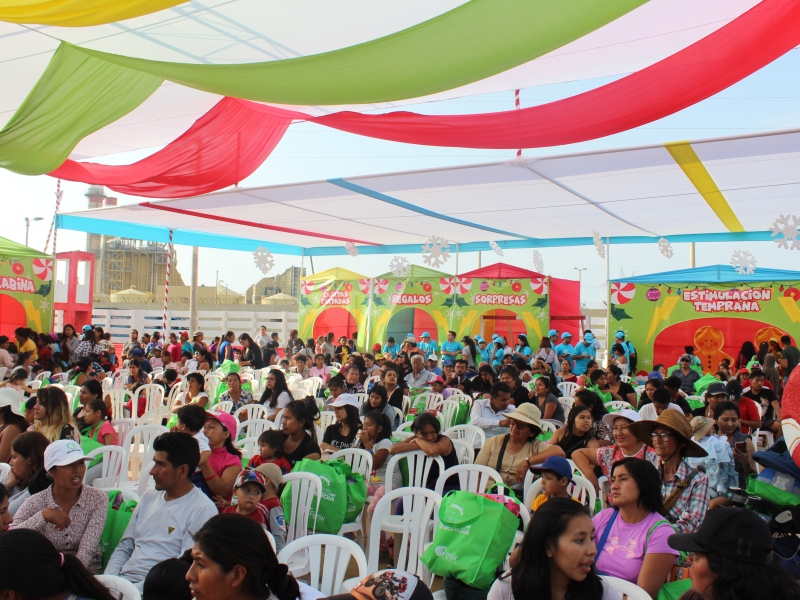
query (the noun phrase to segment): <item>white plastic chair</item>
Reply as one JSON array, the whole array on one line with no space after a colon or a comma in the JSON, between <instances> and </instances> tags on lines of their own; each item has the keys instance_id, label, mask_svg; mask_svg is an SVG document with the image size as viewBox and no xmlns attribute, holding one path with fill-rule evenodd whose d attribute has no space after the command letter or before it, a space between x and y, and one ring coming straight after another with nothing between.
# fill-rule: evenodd
<instances>
[{"instance_id":1,"label":"white plastic chair","mask_svg":"<svg viewBox=\"0 0 800 600\"><path fill-rule=\"evenodd\" d=\"M394 469L398 468L398 462L405 458L408 462L408 473L409 477L408 486L424 488L433 464L438 464L440 474L444 472L444 460L440 457L430 457L420 450L393 455L387 464L386 476L385 478L387 495L392 489L392 485Z\"/></svg>"},{"instance_id":2,"label":"white plastic chair","mask_svg":"<svg viewBox=\"0 0 800 600\"><path fill-rule=\"evenodd\" d=\"M151 462L154 454L153 445L153 441L160 435L169 431L166 427L156 424L149 424L134 427L125 435L121 447L125 451L127 459L124 467L131 472L131 478L138 479L141 467Z\"/></svg>"},{"instance_id":3,"label":"white plastic chair","mask_svg":"<svg viewBox=\"0 0 800 600\"><path fill-rule=\"evenodd\" d=\"M601 577L607 581L612 588L622 596L627 596L627 600L651 600L651 596L643 589L629 581L614 577L602 575Z\"/></svg>"},{"instance_id":4,"label":"white plastic chair","mask_svg":"<svg viewBox=\"0 0 800 600\"><path fill-rule=\"evenodd\" d=\"M631 376L626 374L622 374L619 378L621 382L629 383L631 379Z\"/></svg>"},{"instance_id":5,"label":"white plastic chair","mask_svg":"<svg viewBox=\"0 0 800 600\"><path fill-rule=\"evenodd\" d=\"M556 423L550 420L540 419L540 427L543 432L548 432L555 433L559 427L556 424Z\"/></svg>"},{"instance_id":6,"label":"white plastic chair","mask_svg":"<svg viewBox=\"0 0 800 600\"><path fill-rule=\"evenodd\" d=\"M8 368L6 367L0 367L0 381L2 381L5 377L6 373L8 372Z\"/></svg>"},{"instance_id":7,"label":"white plastic chair","mask_svg":"<svg viewBox=\"0 0 800 600\"><path fill-rule=\"evenodd\" d=\"M123 389L116 389L106 392L106 395L110 400L112 408L112 419L115 421L125 418L124 405L131 400L133 396L130 391Z\"/></svg>"},{"instance_id":8,"label":"white plastic chair","mask_svg":"<svg viewBox=\"0 0 800 600\"><path fill-rule=\"evenodd\" d=\"M78 402L78 398L80 391L80 387L73 385L63 385L63 390L68 400L68 405L71 407L70 412L74 411L77 407Z\"/></svg>"},{"instance_id":9,"label":"white plastic chair","mask_svg":"<svg viewBox=\"0 0 800 600\"><path fill-rule=\"evenodd\" d=\"M32 390L36 390L40 389L43 384L44 383L40 380L36 380L31 382L27 384Z\"/></svg>"},{"instance_id":10,"label":"white plastic chair","mask_svg":"<svg viewBox=\"0 0 800 600\"><path fill-rule=\"evenodd\" d=\"M572 398L579 387L577 383L573 382L562 382L557 384L557 387L561 392L565 398Z\"/></svg>"},{"instance_id":11,"label":"white plastic chair","mask_svg":"<svg viewBox=\"0 0 800 600\"><path fill-rule=\"evenodd\" d=\"M372 454L363 449L353 448L339 450L333 453L329 458L330 461L341 459L351 467L352 472L361 474L366 484L372 472L373 458Z\"/></svg>"},{"instance_id":12,"label":"white plastic chair","mask_svg":"<svg viewBox=\"0 0 800 600\"><path fill-rule=\"evenodd\" d=\"M574 404L574 399L571 397L562 397L557 399L563 408L566 414L571 410Z\"/></svg>"},{"instance_id":13,"label":"white plastic chair","mask_svg":"<svg viewBox=\"0 0 800 600\"><path fill-rule=\"evenodd\" d=\"M238 421L241 414L246 414L245 420L253 420L257 419L262 420L266 420L269 415L269 411L266 406L259 404L248 404L237 409L233 414L234 418ZM229 408L226 412L230 412ZM231 407L232 409L232 402Z\"/></svg>"},{"instance_id":14,"label":"white plastic chair","mask_svg":"<svg viewBox=\"0 0 800 600\"><path fill-rule=\"evenodd\" d=\"M307 391L308 395L316 397L324 384L323 380L318 377L310 377L302 382Z\"/></svg>"},{"instance_id":15,"label":"white plastic chair","mask_svg":"<svg viewBox=\"0 0 800 600\"><path fill-rule=\"evenodd\" d=\"M112 390L113 388L113 378L106 376L101 382L101 386L104 393L106 393Z\"/></svg>"},{"instance_id":16,"label":"white plastic chair","mask_svg":"<svg viewBox=\"0 0 800 600\"><path fill-rule=\"evenodd\" d=\"M641 395L645 392L646 386L647 385L639 385L634 388L637 398L641 397Z\"/></svg>"},{"instance_id":17,"label":"white plastic chair","mask_svg":"<svg viewBox=\"0 0 800 600\"><path fill-rule=\"evenodd\" d=\"M5 483L11 468L8 463L0 463L0 483Z\"/></svg>"},{"instance_id":18,"label":"white plastic chair","mask_svg":"<svg viewBox=\"0 0 800 600\"><path fill-rule=\"evenodd\" d=\"M402 422L395 431L396 432L407 432L411 433L412 431L412 427L414 422L413 420L411 421Z\"/></svg>"},{"instance_id":19,"label":"white plastic chair","mask_svg":"<svg viewBox=\"0 0 800 600\"><path fill-rule=\"evenodd\" d=\"M51 375L51 371L43 371L36 375L34 379L34 381L38 381L42 382ZM0 374L0 378L2 377Z\"/></svg>"},{"instance_id":20,"label":"white plastic chair","mask_svg":"<svg viewBox=\"0 0 800 600\"><path fill-rule=\"evenodd\" d=\"M415 404L420 402L423 398L425 401L425 411L427 412L438 411L444 400L443 395L430 392L425 392L417 396L415 400Z\"/></svg>"},{"instance_id":21,"label":"white plastic chair","mask_svg":"<svg viewBox=\"0 0 800 600\"><path fill-rule=\"evenodd\" d=\"M359 402L360 406L367 402L369 397L369 394L365 393L357 393L353 394Z\"/></svg>"},{"instance_id":22,"label":"white plastic chair","mask_svg":"<svg viewBox=\"0 0 800 600\"><path fill-rule=\"evenodd\" d=\"M464 440L471 446L475 448L483 447L485 443L485 432L480 428L476 426L466 424L468 425L455 425L443 431L443 434L447 436L452 440ZM476 440L480 440L480 444L476 444Z\"/></svg>"},{"instance_id":23,"label":"white plastic chair","mask_svg":"<svg viewBox=\"0 0 800 600\"><path fill-rule=\"evenodd\" d=\"M84 478L84 483L89 484L93 487L104 489L118 489L122 481L127 478L127 473L122 472L126 457L125 452L121 446L107 445L88 452L87 456L94 458L100 456L102 457L102 474L91 482Z\"/></svg>"},{"instance_id":24,"label":"white plastic chair","mask_svg":"<svg viewBox=\"0 0 800 600\"><path fill-rule=\"evenodd\" d=\"M277 412L275 418L273 422L278 430L280 430L282 422L284 409L281 409L281 410Z\"/></svg>"},{"instance_id":25,"label":"white plastic chair","mask_svg":"<svg viewBox=\"0 0 800 600\"><path fill-rule=\"evenodd\" d=\"M323 436L328 427L336 423L336 415L334 411L321 411L319 420L320 424L319 425ZM322 438L320 435L318 443L322 443Z\"/></svg>"},{"instance_id":26,"label":"white plastic chair","mask_svg":"<svg viewBox=\"0 0 800 600\"><path fill-rule=\"evenodd\" d=\"M577 475L573 475L573 483L567 489L568 493L584 504L589 509L590 514L594 514L595 505L597 496L594 488L590 482L586 479ZM523 486L524 492L524 505L530 510L536 497L542 493L542 478L532 481L534 474L529 471L526 475Z\"/></svg>"},{"instance_id":27,"label":"white plastic chair","mask_svg":"<svg viewBox=\"0 0 800 600\"><path fill-rule=\"evenodd\" d=\"M395 419L393 420L399 423L403 423L403 421L405 417L402 410L394 406L390 407L392 408L395 414Z\"/></svg>"},{"instance_id":28,"label":"white plastic chair","mask_svg":"<svg viewBox=\"0 0 800 600\"><path fill-rule=\"evenodd\" d=\"M440 406L440 414L442 425L442 429L448 429L453 426L460 407L459 401L448 399L442 402Z\"/></svg>"},{"instance_id":29,"label":"white plastic chair","mask_svg":"<svg viewBox=\"0 0 800 600\"><path fill-rule=\"evenodd\" d=\"M312 511L317 514L319 510L319 503L322 496L322 483L319 476L311 473L300 472L296 473L290 473L284 476L284 483L292 483L292 489L290 505L286 513L287 533L286 544L307 535L309 530L308 524L310 515ZM314 520L311 529L311 533L315 533L316 521Z\"/></svg>"},{"instance_id":30,"label":"white plastic chair","mask_svg":"<svg viewBox=\"0 0 800 600\"><path fill-rule=\"evenodd\" d=\"M457 455L458 461L460 465L471 465L474 463L475 455L475 449L473 445L468 444L466 440L460 439L451 439L452 442Z\"/></svg>"},{"instance_id":31,"label":"white plastic chair","mask_svg":"<svg viewBox=\"0 0 800 600\"><path fill-rule=\"evenodd\" d=\"M338 594L347 572L351 558L356 560L359 581L369 574L366 557L361 547L351 540L338 536L322 534L316 534L303 537L286 544L277 557L279 562L287 565L294 576L309 575L309 586L327 596ZM296 555L300 555L304 558L295 572Z\"/></svg>"},{"instance_id":32,"label":"white plastic chair","mask_svg":"<svg viewBox=\"0 0 800 600\"><path fill-rule=\"evenodd\" d=\"M404 570L415 574L429 586L433 577L419 559L426 545L432 541L435 524L438 520L438 512L441 501L441 495L428 489L417 487L404 487L387 492L377 504L372 518L367 566L368 573L373 573L379 570L379 556L380 536L382 531L396 534L394 550L395 557L394 568L398 570ZM403 515L391 515L392 505L402 499L403 505ZM391 480L387 469L387 483Z\"/></svg>"},{"instance_id":33,"label":"white plastic chair","mask_svg":"<svg viewBox=\"0 0 800 600\"><path fill-rule=\"evenodd\" d=\"M132 430L135 425L135 420L131 418L124 418L120 419L112 420L112 426L117 431L117 440L124 440L125 436Z\"/></svg>"},{"instance_id":34,"label":"white plastic chair","mask_svg":"<svg viewBox=\"0 0 800 600\"><path fill-rule=\"evenodd\" d=\"M179 383L181 384L176 384L170 389L166 404L170 411L174 409L177 399L180 393L186 390L182 389L183 382Z\"/></svg>"},{"instance_id":35,"label":"white plastic chair","mask_svg":"<svg viewBox=\"0 0 800 600\"><path fill-rule=\"evenodd\" d=\"M142 414L142 416L135 420L137 425L155 424L159 425L170 418L171 413L167 407L162 405L154 408Z\"/></svg>"},{"instance_id":36,"label":"white plastic chair","mask_svg":"<svg viewBox=\"0 0 800 600\"><path fill-rule=\"evenodd\" d=\"M259 453L258 437L250 436L234 441L233 445L241 450L245 458L250 459Z\"/></svg>"},{"instance_id":37,"label":"white plastic chair","mask_svg":"<svg viewBox=\"0 0 800 600\"><path fill-rule=\"evenodd\" d=\"M141 595L135 585L122 577L111 575L99 574L94 577L112 592L112 596L120 598L120 600L141 600Z\"/></svg>"},{"instance_id":38,"label":"white plastic chair","mask_svg":"<svg viewBox=\"0 0 800 600\"><path fill-rule=\"evenodd\" d=\"M613 409L613 412L618 412L621 410L626 409L635 410L633 406L629 403L625 401L612 401L606 404L607 409Z\"/></svg>"},{"instance_id":39,"label":"white plastic chair","mask_svg":"<svg viewBox=\"0 0 800 600\"><path fill-rule=\"evenodd\" d=\"M164 388L160 385L151 383L140 386L136 391L137 397L143 393L144 393L146 401L145 404L145 412L149 412L156 408L164 406Z\"/></svg>"},{"instance_id":40,"label":"white plastic chair","mask_svg":"<svg viewBox=\"0 0 800 600\"><path fill-rule=\"evenodd\" d=\"M503 484L502 476L494 469L490 467L482 465L469 464L455 466L448 469L440 476L436 483L434 491L442 497L445 484L450 477L455 476L459 477L459 489L462 491L467 491L475 493L485 493L490 486L495 483Z\"/></svg>"},{"instance_id":41,"label":"white plastic chair","mask_svg":"<svg viewBox=\"0 0 800 600\"><path fill-rule=\"evenodd\" d=\"M238 429L236 435L232 435L232 439L235 439L242 435L245 437L253 437L258 438L262 433L268 429L274 429L275 427L274 423L266 419L249 419L238 424Z\"/></svg>"},{"instance_id":42,"label":"white plastic chair","mask_svg":"<svg viewBox=\"0 0 800 600\"><path fill-rule=\"evenodd\" d=\"M213 407L216 412L222 412L231 413L233 406L233 401L223 401L219 402Z\"/></svg>"}]
</instances>

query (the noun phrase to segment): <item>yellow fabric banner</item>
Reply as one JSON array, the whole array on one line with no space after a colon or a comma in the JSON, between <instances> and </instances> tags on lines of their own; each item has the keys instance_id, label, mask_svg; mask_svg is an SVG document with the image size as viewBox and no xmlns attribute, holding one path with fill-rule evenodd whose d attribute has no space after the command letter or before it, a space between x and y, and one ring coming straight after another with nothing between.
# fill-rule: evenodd
<instances>
[{"instance_id":1,"label":"yellow fabric banner","mask_svg":"<svg viewBox=\"0 0 800 600\"><path fill-rule=\"evenodd\" d=\"M80 27L98 25L124 20L152 13L184 3L187 0L0 0L0 20L13 23L26 24L37 24L67 27Z\"/></svg>"}]
</instances>

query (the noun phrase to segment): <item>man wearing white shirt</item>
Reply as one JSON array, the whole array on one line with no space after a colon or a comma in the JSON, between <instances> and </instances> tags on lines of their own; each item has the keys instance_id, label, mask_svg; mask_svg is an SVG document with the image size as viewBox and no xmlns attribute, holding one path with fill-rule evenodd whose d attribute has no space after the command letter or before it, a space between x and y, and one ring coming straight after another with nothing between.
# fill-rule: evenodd
<instances>
[{"instance_id":1,"label":"man wearing white shirt","mask_svg":"<svg viewBox=\"0 0 800 600\"><path fill-rule=\"evenodd\" d=\"M644 406L639 410L639 414L642 420L656 421L661 413L665 410L671 409L678 411L682 416L684 413L680 406L671 402L671 396L669 392L662 388L654 391L653 395L652 402Z\"/></svg>"},{"instance_id":2,"label":"man wearing white shirt","mask_svg":"<svg viewBox=\"0 0 800 600\"><path fill-rule=\"evenodd\" d=\"M510 422L502 413L510 413L515 410L515 406L510 404L511 398L511 391L508 385L501 382L493 385L489 393L489 398L475 400L470 413L470 424L484 429L486 439L508 433ZM475 447L480 448L480 438L476 438Z\"/></svg>"},{"instance_id":3,"label":"man wearing white shirt","mask_svg":"<svg viewBox=\"0 0 800 600\"><path fill-rule=\"evenodd\" d=\"M257 345L261 348L266 348L267 344L271 341L271 337L267 333L267 328L263 324L260 328L260 332L255 337L255 341Z\"/></svg>"},{"instance_id":4,"label":"man wearing white shirt","mask_svg":"<svg viewBox=\"0 0 800 600\"><path fill-rule=\"evenodd\" d=\"M437 376L424 368L425 359L420 354L416 354L411 357L412 372L405 377L405 381L409 384L409 388L428 386L432 380L436 378Z\"/></svg>"}]
</instances>

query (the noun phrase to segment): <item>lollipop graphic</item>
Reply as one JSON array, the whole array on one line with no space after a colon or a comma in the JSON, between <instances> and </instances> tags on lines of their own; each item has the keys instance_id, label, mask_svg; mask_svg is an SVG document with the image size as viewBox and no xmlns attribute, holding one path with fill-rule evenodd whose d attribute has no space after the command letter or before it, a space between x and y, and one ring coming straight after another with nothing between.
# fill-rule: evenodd
<instances>
[{"instance_id":1,"label":"lollipop graphic","mask_svg":"<svg viewBox=\"0 0 800 600\"><path fill-rule=\"evenodd\" d=\"M548 289L546 278L531 278L530 281L530 285L533 292L539 295L547 295Z\"/></svg>"},{"instance_id":2,"label":"lollipop graphic","mask_svg":"<svg viewBox=\"0 0 800 600\"><path fill-rule=\"evenodd\" d=\"M53 274L53 261L48 259L40 258L35 258L32 262L32 268L34 273L37 278L43 281L51 281Z\"/></svg>"},{"instance_id":3,"label":"lollipop graphic","mask_svg":"<svg viewBox=\"0 0 800 600\"><path fill-rule=\"evenodd\" d=\"M466 294L470 290L472 283L472 279L467 277L458 277L454 279L454 284L455 292L459 294Z\"/></svg>"},{"instance_id":4,"label":"lollipop graphic","mask_svg":"<svg viewBox=\"0 0 800 600\"><path fill-rule=\"evenodd\" d=\"M303 293L307 295L313 292L314 288L314 283L311 281L301 281L301 285Z\"/></svg>"},{"instance_id":5,"label":"lollipop graphic","mask_svg":"<svg viewBox=\"0 0 800 600\"><path fill-rule=\"evenodd\" d=\"M388 288L388 279L375 279L373 288L375 293L382 294L386 292Z\"/></svg>"},{"instance_id":6,"label":"lollipop graphic","mask_svg":"<svg viewBox=\"0 0 800 600\"><path fill-rule=\"evenodd\" d=\"M359 281L359 285L360 291L364 294L368 294L370 289L370 279L360 279Z\"/></svg>"},{"instance_id":7,"label":"lollipop graphic","mask_svg":"<svg viewBox=\"0 0 800 600\"><path fill-rule=\"evenodd\" d=\"M455 284L455 278L441 278L439 282L440 288L443 293L448 294L452 294L454 290Z\"/></svg>"},{"instance_id":8,"label":"lollipop graphic","mask_svg":"<svg viewBox=\"0 0 800 600\"><path fill-rule=\"evenodd\" d=\"M635 285L631 283L612 283L611 288L611 303L619 305L625 304L632 300L635 294Z\"/></svg>"}]
</instances>

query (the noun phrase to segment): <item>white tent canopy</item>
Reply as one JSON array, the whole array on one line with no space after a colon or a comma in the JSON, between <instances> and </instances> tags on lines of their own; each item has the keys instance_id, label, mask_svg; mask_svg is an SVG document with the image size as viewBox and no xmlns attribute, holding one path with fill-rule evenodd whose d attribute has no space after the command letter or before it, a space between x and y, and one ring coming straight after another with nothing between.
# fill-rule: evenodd
<instances>
[{"instance_id":1,"label":"white tent canopy","mask_svg":"<svg viewBox=\"0 0 800 600\"><path fill-rule=\"evenodd\" d=\"M779 214L793 211L800 188L800 130L681 143L682 156L662 145L536 158L522 157L502 162L246 189L237 188L193 198L157 201L59 215L60 228L161 241L174 229L175 243L252 251L262 245L274 253L317 255L346 254L345 241L354 241L361 253L416 253L427 238L436 234L465 251L488 250L490 240L507 249L592 244L594 231L615 243L650 243L663 236L672 241L770 240L770 227Z\"/></svg>"},{"instance_id":2,"label":"white tent canopy","mask_svg":"<svg viewBox=\"0 0 800 600\"><path fill-rule=\"evenodd\" d=\"M91 49L151 59L192 63L225 64L277 60L334 50L392 34L456 8L467 0L407 0L398 4L369 0L305 0L299 3L282 0L213 0L206 2L195 0L173 8L119 23L79 28L16 25L0 21L0 81L4 81L0 104L0 113L8 120L38 80L61 40ZM315 116L347 108L365 111L599 77L622 75L642 69L707 36L757 4L760 0L651 0L632 12L569 44L535 60L477 82L430 96L379 105L300 107ZM82 159L159 146L173 140L219 100L217 96L166 82L143 104L125 117L81 141L70 158Z\"/></svg>"}]
</instances>

